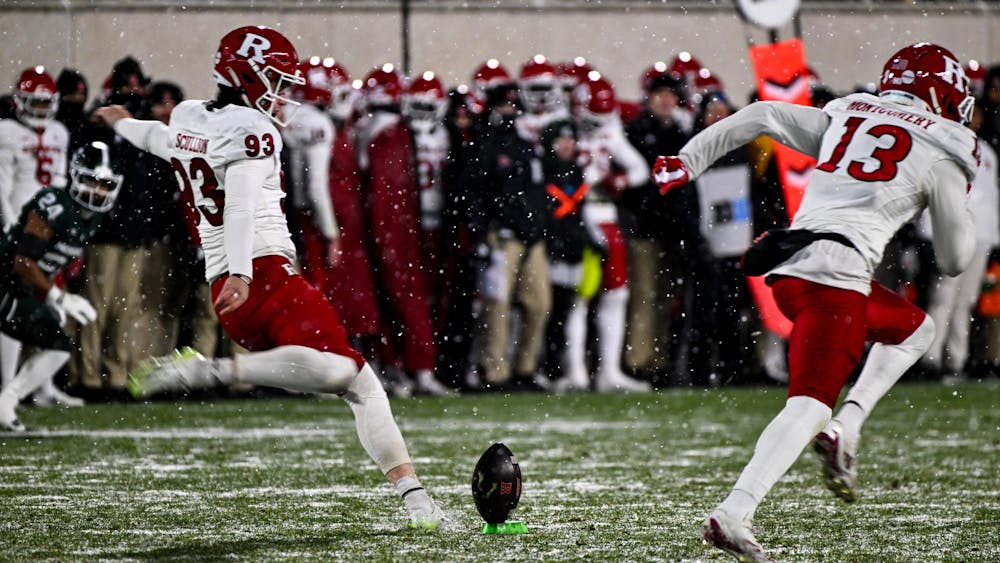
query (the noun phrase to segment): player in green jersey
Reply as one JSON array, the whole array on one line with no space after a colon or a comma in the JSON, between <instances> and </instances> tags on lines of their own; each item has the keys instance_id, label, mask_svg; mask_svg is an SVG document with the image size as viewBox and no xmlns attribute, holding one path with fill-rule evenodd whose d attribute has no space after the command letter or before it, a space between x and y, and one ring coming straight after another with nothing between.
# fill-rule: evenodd
<instances>
[{"instance_id":1,"label":"player in green jersey","mask_svg":"<svg viewBox=\"0 0 1000 563\"><path fill-rule=\"evenodd\" d=\"M64 329L67 316L84 325L96 319L96 311L85 298L62 290L51 281L68 264L81 255L85 245L94 234L105 214L112 209L122 184L123 177L108 145L102 142L92 142L76 150L70 162L70 183L68 187L44 187L22 209L19 220L0 240L0 331L35 349L0 395L0 431L25 432L25 427L17 418L15 409L18 403L55 374L67 361L75 345Z\"/></svg>"}]
</instances>

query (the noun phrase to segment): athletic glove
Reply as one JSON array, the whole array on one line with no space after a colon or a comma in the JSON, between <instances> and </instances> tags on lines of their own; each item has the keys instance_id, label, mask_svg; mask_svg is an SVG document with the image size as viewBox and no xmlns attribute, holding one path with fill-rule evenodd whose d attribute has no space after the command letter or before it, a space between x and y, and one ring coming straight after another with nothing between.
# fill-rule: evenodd
<instances>
[{"instance_id":1,"label":"athletic glove","mask_svg":"<svg viewBox=\"0 0 1000 563\"><path fill-rule=\"evenodd\" d=\"M67 315L76 320L79 324L84 326L96 320L97 312L86 298L80 296L75 294L65 292L53 285L46 296L46 304L50 306L57 314L60 321L60 325L64 325L66 320Z\"/></svg>"},{"instance_id":2,"label":"athletic glove","mask_svg":"<svg viewBox=\"0 0 1000 563\"><path fill-rule=\"evenodd\" d=\"M673 156L658 156L652 171L653 180L659 185L659 190L661 194L666 194L673 189L685 185L689 180L689 174L683 162L679 157Z\"/></svg>"}]
</instances>

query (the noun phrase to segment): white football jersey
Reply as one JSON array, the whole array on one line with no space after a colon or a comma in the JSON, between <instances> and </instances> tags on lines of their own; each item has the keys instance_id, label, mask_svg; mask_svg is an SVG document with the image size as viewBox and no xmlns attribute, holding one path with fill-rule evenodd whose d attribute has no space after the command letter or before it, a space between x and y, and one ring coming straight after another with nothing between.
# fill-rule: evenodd
<instances>
[{"instance_id":1,"label":"white football jersey","mask_svg":"<svg viewBox=\"0 0 1000 563\"><path fill-rule=\"evenodd\" d=\"M420 196L421 220L420 224L422 229L428 231L435 231L440 229L444 202L444 195L442 187L442 175L448 154L449 146L449 136L444 126L435 126L430 128L412 128L416 154L416 173Z\"/></svg>"},{"instance_id":2,"label":"white football jersey","mask_svg":"<svg viewBox=\"0 0 1000 563\"><path fill-rule=\"evenodd\" d=\"M934 248L943 271L960 272L971 258L975 244L970 213L966 207L965 187L976 172L975 135L968 128L919 108L866 94L856 94L830 102L823 110L774 102L756 103L705 130L686 145L679 154L694 178L716 159L759 135L768 134L780 142L817 158L817 165L792 224L793 228L843 234L857 249L852 249L836 242L821 240L803 249L770 273L789 275L835 287L869 293L871 277L882 256L886 245L899 228L928 206L935 226Z\"/></svg>"},{"instance_id":3,"label":"white football jersey","mask_svg":"<svg viewBox=\"0 0 1000 563\"><path fill-rule=\"evenodd\" d=\"M578 141L580 160L584 173L584 181L593 186L611 175L614 165L624 171L627 187L631 188L646 184L649 180L649 168L642 156L627 140L622 123L619 118L614 118L598 127L588 131L581 128Z\"/></svg>"},{"instance_id":4,"label":"white football jersey","mask_svg":"<svg viewBox=\"0 0 1000 563\"><path fill-rule=\"evenodd\" d=\"M4 229L16 223L23 207L43 186L66 186L67 154L69 139L68 131L62 123L52 119L43 130L33 129L14 119L2 119L0 123L0 211Z\"/></svg>"},{"instance_id":5,"label":"white football jersey","mask_svg":"<svg viewBox=\"0 0 1000 563\"><path fill-rule=\"evenodd\" d=\"M295 254L283 208L285 195L280 163L282 139L271 120L261 112L243 106L231 105L209 111L207 101L189 100L176 106L171 115L167 141L170 160L183 189L190 189L198 212L198 229L206 262L206 278L211 281L230 271L230 259L227 255L223 222L225 207L234 203L225 186L227 168L234 163L249 159L264 161L267 171L252 183L259 185L253 215L252 259L269 255L282 255L293 261ZM232 273L251 274L251 272L236 271Z\"/></svg>"},{"instance_id":6,"label":"white football jersey","mask_svg":"<svg viewBox=\"0 0 1000 563\"><path fill-rule=\"evenodd\" d=\"M291 175L290 179L296 205L313 211L317 227L326 238L336 238L339 234L329 191L329 169L335 133L331 119L316 106L306 103L299 107L292 121L282 131L288 150Z\"/></svg>"}]
</instances>

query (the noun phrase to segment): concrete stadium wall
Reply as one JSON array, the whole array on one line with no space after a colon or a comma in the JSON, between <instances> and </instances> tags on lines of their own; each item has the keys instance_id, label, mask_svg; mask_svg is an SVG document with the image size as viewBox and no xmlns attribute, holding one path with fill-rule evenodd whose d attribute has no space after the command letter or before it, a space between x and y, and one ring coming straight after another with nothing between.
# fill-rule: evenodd
<instances>
[{"instance_id":1,"label":"concrete stadium wall","mask_svg":"<svg viewBox=\"0 0 1000 563\"><path fill-rule=\"evenodd\" d=\"M0 3L0 83L13 80L21 69L42 63L56 72L64 66L79 68L89 80L92 96L117 60L128 53L138 58L152 78L177 81L191 97L210 97L214 91L209 71L218 39L231 28L249 24L275 26L292 38L301 55L333 55L358 79L377 64L401 62L400 15L395 9L364 7L337 7L321 3L313 7L242 10L229 7L171 7L165 4L129 4L116 8L76 6L66 10ZM537 52L559 61L582 55L612 80L623 98L638 97L638 76L652 61L669 59L679 50L689 50L722 79L736 103L743 104L754 83L746 49L747 32L762 42L765 33L747 28L731 8L692 5L680 9L677 4L599 7L584 2L547 8L513 7L490 8L417 5L411 16L411 70L435 70L451 86L468 80L472 69L487 58L497 57L512 71ZM805 7L800 18L809 61L829 86L846 90L858 83L876 80L886 56L903 45L922 40L940 42L961 57L1000 63L1000 8L981 3L950 6L934 3L920 10L909 4L858 8L847 3Z\"/></svg>"}]
</instances>

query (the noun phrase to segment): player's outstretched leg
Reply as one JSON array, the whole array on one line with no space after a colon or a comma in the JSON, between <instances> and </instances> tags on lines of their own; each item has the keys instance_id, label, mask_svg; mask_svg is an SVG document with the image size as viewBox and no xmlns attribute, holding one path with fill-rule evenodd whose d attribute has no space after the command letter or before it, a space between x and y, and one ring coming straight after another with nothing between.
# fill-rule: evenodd
<instances>
[{"instance_id":1,"label":"player's outstretched leg","mask_svg":"<svg viewBox=\"0 0 1000 563\"><path fill-rule=\"evenodd\" d=\"M856 484L857 480L855 463L862 425L877 403L909 368L927 351L934 339L935 329L931 316L925 316L913 331L898 343L877 343L872 346L862 371L856 383L850 390L836 415L814 439L813 448L819 455L822 465L824 484L837 497L848 503L854 502L858 496ZM907 302L892 310L913 311L903 315L898 314L890 315L885 313L886 307L882 307L883 314L875 316L874 324L880 327L892 326L893 318L922 313ZM873 298L877 295L876 306L884 301L895 300L895 295L882 297L883 291L876 293L873 287Z\"/></svg>"},{"instance_id":2,"label":"player's outstretched leg","mask_svg":"<svg viewBox=\"0 0 1000 563\"><path fill-rule=\"evenodd\" d=\"M411 527L434 529L451 521L428 494L417 478L412 466L406 445L393 417L388 398L382 385L369 365L365 364L343 396L353 410L359 440L368 454L393 485L405 504L409 517Z\"/></svg>"},{"instance_id":3,"label":"player's outstretched leg","mask_svg":"<svg viewBox=\"0 0 1000 563\"><path fill-rule=\"evenodd\" d=\"M831 408L815 398L800 395L791 397L786 401L786 405L762 432L756 444L753 456L739 477L731 493L705 521L702 531L702 538L709 544L735 555L742 561L770 561L750 531L753 516L758 505L796 460L815 435L829 421Z\"/></svg>"},{"instance_id":4,"label":"player's outstretched leg","mask_svg":"<svg viewBox=\"0 0 1000 563\"><path fill-rule=\"evenodd\" d=\"M71 353L61 350L42 350L27 359L17 374L0 393L0 430L15 432L26 432L26 428L17 417L15 410L20 401L33 392L47 380L51 378L69 359Z\"/></svg>"},{"instance_id":5,"label":"player's outstretched leg","mask_svg":"<svg viewBox=\"0 0 1000 563\"><path fill-rule=\"evenodd\" d=\"M357 364L351 358L302 346L286 345L269 350L238 355L235 359L209 359L190 348L184 348L169 355L144 361L130 374L129 389L133 396L140 398L163 392L178 392L236 383L246 383L309 393L340 393L345 391L357 372Z\"/></svg>"}]
</instances>

